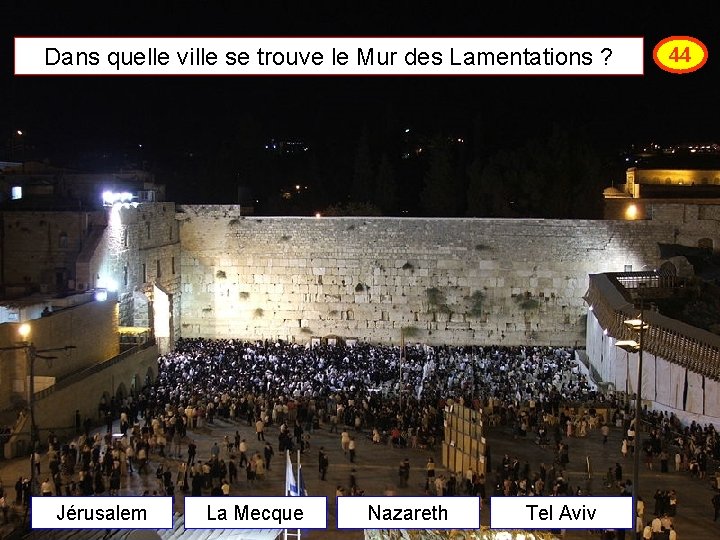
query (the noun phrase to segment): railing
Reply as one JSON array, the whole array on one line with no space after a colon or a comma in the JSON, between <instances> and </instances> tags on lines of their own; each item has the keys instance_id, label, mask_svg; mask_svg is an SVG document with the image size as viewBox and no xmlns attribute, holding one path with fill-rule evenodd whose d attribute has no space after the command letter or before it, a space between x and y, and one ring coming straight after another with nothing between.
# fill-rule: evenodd
<instances>
[{"instance_id":1,"label":"railing","mask_svg":"<svg viewBox=\"0 0 720 540\"><path fill-rule=\"evenodd\" d=\"M49 395L55 391L65 388L90 376L100 371L108 368L122 361L140 351L155 345L155 340L151 338L139 345L125 351L120 354L105 361L73 372L62 378L57 380L55 384L46 388L39 392L35 393L35 399L41 399Z\"/></svg>"},{"instance_id":2,"label":"railing","mask_svg":"<svg viewBox=\"0 0 720 540\"><path fill-rule=\"evenodd\" d=\"M644 350L713 380L720 381L720 336L659 314L653 311L645 311L644 318L648 326L644 336ZM589 289L584 299L592 306L595 316L600 324L609 334L617 339L636 339L635 333L624 324L625 319L638 317L638 311L632 303L627 300L627 292L618 289L622 282L617 278L618 274L590 274Z\"/></svg>"},{"instance_id":3,"label":"railing","mask_svg":"<svg viewBox=\"0 0 720 540\"><path fill-rule=\"evenodd\" d=\"M615 279L624 289L638 289L642 287L646 290L651 289L672 289L685 285L685 280L672 275L667 275L649 271L645 272L611 273L607 275Z\"/></svg>"}]
</instances>

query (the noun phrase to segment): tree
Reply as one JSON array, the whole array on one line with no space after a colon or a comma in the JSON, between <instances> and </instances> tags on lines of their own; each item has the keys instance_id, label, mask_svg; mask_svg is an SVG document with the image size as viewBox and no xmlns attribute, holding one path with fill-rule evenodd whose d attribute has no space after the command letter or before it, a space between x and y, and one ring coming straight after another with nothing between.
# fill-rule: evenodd
<instances>
[{"instance_id":1,"label":"tree","mask_svg":"<svg viewBox=\"0 0 720 540\"><path fill-rule=\"evenodd\" d=\"M367 127L365 127L362 132L358 144L355 157L352 181L352 199L357 202L366 202L372 200L372 191L374 178L369 143L369 139Z\"/></svg>"},{"instance_id":2,"label":"tree","mask_svg":"<svg viewBox=\"0 0 720 540\"><path fill-rule=\"evenodd\" d=\"M398 195L398 188L393 169L387 154L384 153L381 158L377 173L375 179L375 187L374 191L375 197L375 205L382 209L384 215L392 215L397 211Z\"/></svg>"},{"instance_id":3,"label":"tree","mask_svg":"<svg viewBox=\"0 0 720 540\"><path fill-rule=\"evenodd\" d=\"M509 195L510 190L508 170L506 165L507 159L503 152L490 160L487 164L483 164L478 160L473 161L468 171L470 179L467 192L467 215L475 217L510 217L512 213Z\"/></svg>"},{"instance_id":4,"label":"tree","mask_svg":"<svg viewBox=\"0 0 720 540\"><path fill-rule=\"evenodd\" d=\"M431 144L429 165L424 177L424 188L421 195L421 207L426 215L435 216L457 216L466 194L459 189L462 184L457 169L453 165L452 147L446 137L436 136Z\"/></svg>"},{"instance_id":5,"label":"tree","mask_svg":"<svg viewBox=\"0 0 720 540\"><path fill-rule=\"evenodd\" d=\"M545 138L532 139L517 148L498 152L483 164L477 158L468 169L470 180L467 192L468 215L473 216L568 218L593 216L596 212L595 206L601 202L602 185L599 160L592 146L586 143L582 133L575 130L569 130L556 125Z\"/></svg>"},{"instance_id":6,"label":"tree","mask_svg":"<svg viewBox=\"0 0 720 540\"><path fill-rule=\"evenodd\" d=\"M325 217L356 216L360 216L369 217L382 215L381 209L371 203L357 202L350 202L346 204L336 204L329 206L322 211L321 215Z\"/></svg>"}]
</instances>

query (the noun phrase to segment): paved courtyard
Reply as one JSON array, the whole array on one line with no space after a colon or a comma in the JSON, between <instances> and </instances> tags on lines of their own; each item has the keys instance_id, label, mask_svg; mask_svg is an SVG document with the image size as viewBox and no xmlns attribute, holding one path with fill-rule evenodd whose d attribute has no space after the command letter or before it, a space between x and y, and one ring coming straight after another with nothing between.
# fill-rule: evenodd
<instances>
[{"instance_id":1,"label":"paved courtyard","mask_svg":"<svg viewBox=\"0 0 720 540\"><path fill-rule=\"evenodd\" d=\"M355 468L358 485L368 495L381 495L391 488L398 495L424 495L425 462L432 456L441 464L440 450L400 449L372 444L366 433L357 434L357 455L355 465L342 452L339 435L322 429L311 435L311 447L302 457L303 470L309 494L328 497L328 531L307 531L302 537L309 539L361 539L363 531L336 531L335 492L338 485L348 488L351 471ZM684 473L648 471L642 464L640 490L647 503L646 518L652 511L652 496L656 489L675 489L678 493L678 514L675 521L679 539L712 540L720 535L720 522L713 523L711 500L713 493L709 480L698 480ZM608 495L613 493L603 486L605 471L617 461L622 462L625 478L631 478L632 462L630 456L623 462L620 450L620 429L613 428L607 445L603 446L599 430L591 431L587 438L570 438L570 462L564 474L572 486L586 487L585 469L586 457L590 458L594 473L590 488L593 495ZM552 448L539 447L530 439L515 439L508 428L500 426L489 430L487 437L491 450L492 465L496 467L505 453L528 461L532 470L536 470L542 462L549 466L554 460ZM255 482L253 487L248 486L244 473L232 488L231 495L283 495L285 479L285 459L277 451L277 429L271 426L266 437L276 450L271 469L264 480ZM219 420L214 424L188 433L198 444L198 459L205 460L210 456L210 448L215 441L221 444L225 435L233 436L236 430L248 441L250 452L261 451L263 445L257 441L254 430L243 423L233 423ZM151 492L158 488L154 472L159 462L175 468L181 460L153 456L149 475L130 474L123 482L122 494L140 494L148 488ZM29 463L25 458L0 462L0 478L8 493L10 501L14 500L14 484L18 477L28 475ZM408 488L397 488L398 466L405 457L410 459L411 473ZM321 445L329 455L329 471L325 481L320 480L318 472L318 450ZM587 531L567 531L566 539L586 539L590 537ZM176 491L175 511L183 513L183 497ZM481 515L482 524L489 525L489 510L486 505ZM30 538L44 539L51 538L46 531L37 531ZM10 526L0 526L0 539L12 531ZM489 474L487 486L491 495L493 474ZM42 462L41 479L47 471L47 462ZM66 532L57 534L54 538L70 538ZM103 538L105 531L98 531L97 538ZM228 458L224 450L220 457Z\"/></svg>"}]
</instances>

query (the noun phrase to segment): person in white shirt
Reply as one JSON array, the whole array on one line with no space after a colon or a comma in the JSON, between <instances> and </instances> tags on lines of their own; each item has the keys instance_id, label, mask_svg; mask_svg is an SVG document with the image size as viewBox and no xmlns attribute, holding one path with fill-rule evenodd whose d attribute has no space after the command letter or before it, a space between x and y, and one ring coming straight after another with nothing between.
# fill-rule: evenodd
<instances>
[{"instance_id":1,"label":"person in white shirt","mask_svg":"<svg viewBox=\"0 0 720 540\"><path fill-rule=\"evenodd\" d=\"M42 496L52 496L52 485L48 478L47 478L42 482L41 487L41 492Z\"/></svg>"},{"instance_id":2,"label":"person in white shirt","mask_svg":"<svg viewBox=\"0 0 720 540\"><path fill-rule=\"evenodd\" d=\"M660 517L657 516L652 520L651 524L652 532L655 533L660 533L662 530L662 523Z\"/></svg>"}]
</instances>

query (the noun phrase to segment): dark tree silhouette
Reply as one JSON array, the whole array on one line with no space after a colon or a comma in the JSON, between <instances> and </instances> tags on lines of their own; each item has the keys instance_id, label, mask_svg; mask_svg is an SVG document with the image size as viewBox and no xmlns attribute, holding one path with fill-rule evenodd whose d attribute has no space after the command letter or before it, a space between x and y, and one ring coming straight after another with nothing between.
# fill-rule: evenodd
<instances>
[{"instance_id":1,"label":"dark tree silhouette","mask_svg":"<svg viewBox=\"0 0 720 540\"><path fill-rule=\"evenodd\" d=\"M381 158L377 173L375 179L375 205L382 209L384 215L392 215L397 212L398 194L398 188L393 168L387 155L384 153Z\"/></svg>"}]
</instances>

